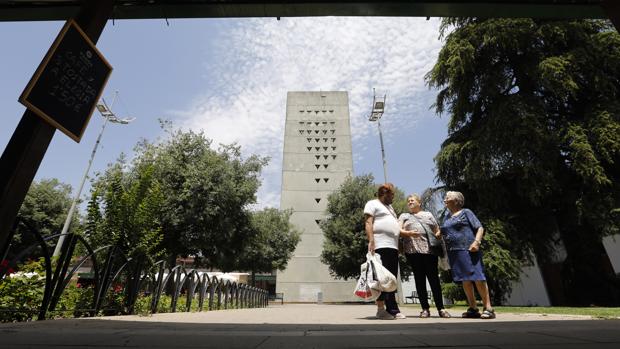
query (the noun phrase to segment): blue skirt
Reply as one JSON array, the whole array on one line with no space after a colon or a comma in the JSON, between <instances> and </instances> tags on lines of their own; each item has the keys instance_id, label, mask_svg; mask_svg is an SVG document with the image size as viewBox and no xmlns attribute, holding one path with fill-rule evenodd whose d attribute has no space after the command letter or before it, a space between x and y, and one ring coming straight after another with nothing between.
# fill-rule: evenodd
<instances>
[{"instance_id":1,"label":"blue skirt","mask_svg":"<svg viewBox=\"0 0 620 349\"><path fill-rule=\"evenodd\" d=\"M471 281L486 281L486 280L482 258L482 254L480 251L472 253L466 250L456 250L448 252L449 263L451 268L452 276L454 282Z\"/></svg>"}]
</instances>

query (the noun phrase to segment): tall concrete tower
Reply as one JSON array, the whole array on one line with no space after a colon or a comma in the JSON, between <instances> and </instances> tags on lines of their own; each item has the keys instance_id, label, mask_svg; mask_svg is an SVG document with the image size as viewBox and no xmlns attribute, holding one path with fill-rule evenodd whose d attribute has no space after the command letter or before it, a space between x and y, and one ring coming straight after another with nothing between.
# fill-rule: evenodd
<instances>
[{"instance_id":1,"label":"tall concrete tower","mask_svg":"<svg viewBox=\"0 0 620 349\"><path fill-rule=\"evenodd\" d=\"M294 209L290 220L302 233L300 242L286 270L277 274L276 291L284 293L285 301L294 302L316 302L321 299L326 302L353 301L354 281L334 280L329 274L327 266L320 261L324 237L319 225L320 220L324 218L327 204L327 196L336 189L352 172L352 153L347 92L289 92L287 98L286 121L284 143L281 201L281 209Z\"/></svg>"}]
</instances>

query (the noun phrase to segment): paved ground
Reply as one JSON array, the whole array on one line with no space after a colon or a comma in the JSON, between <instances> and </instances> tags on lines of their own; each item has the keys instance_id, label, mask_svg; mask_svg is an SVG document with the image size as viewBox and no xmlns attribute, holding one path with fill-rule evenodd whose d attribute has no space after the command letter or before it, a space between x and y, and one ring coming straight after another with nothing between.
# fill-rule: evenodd
<instances>
[{"instance_id":1,"label":"paved ground","mask_svg":"<svg viewBox=\"0 0 620 349\"><path fill-rule=\"evenodd\" d=\"M265 309L251 309L188 313L160 314L148 317L132 316L44 321L27 323L0 324L0 348L254 348L526 348L530 349L577 348L620 348L620 320L594 320L581 316L531 315L499 314L496 320L444 319L436 317L421 319L415 317L419 310L412 307L402 308L409 318L403 320L381 321L373 318L374 305L275 305Z\"/></svg>"}]
</instances>

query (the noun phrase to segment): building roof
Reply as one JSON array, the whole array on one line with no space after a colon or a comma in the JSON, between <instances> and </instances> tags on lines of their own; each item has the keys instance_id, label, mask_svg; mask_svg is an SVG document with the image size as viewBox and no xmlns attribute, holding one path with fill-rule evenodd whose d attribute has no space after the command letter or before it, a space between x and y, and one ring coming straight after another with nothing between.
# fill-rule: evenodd
<instances>
[{"instance_id":1,"label":"building roof","mask_svg":"<svg viewBox=\"0 0 620 349\"><path fill-rule=\"evenodd\" d=\"M526 17L549 18L607 18L599 4L604 0L415 0L361 1L281 0L277 1L235 0L114 0L115 4L113 15L114 19L185 18L277 17L326 16L411 16L434 17ZM76 0L0 0L0 21L66 20L76 14L82 1Z\"/></svg>"}]
</instances>

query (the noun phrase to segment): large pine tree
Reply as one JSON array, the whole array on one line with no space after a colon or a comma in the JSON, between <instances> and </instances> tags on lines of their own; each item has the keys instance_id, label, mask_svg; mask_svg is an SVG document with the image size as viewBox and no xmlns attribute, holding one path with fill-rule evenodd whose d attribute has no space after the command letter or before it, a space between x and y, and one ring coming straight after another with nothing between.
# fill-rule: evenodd
<instances>
[{"instance_id":1,"label":"large pine tree","mask_svg":"<svg viewBox=\"0 0 620 349\"><path fill-rule=\"evenodd\" d=\"M532 251L543 265L543 273L553 304L620 304L619 284L601 243L602 236L619 233L620 224L620 36L607 21L547 21L528 19L444 19L441 34L445 42L434 68L426 75L429 86L440 89L435 106L437 112L450 115L449 134L436 157L438 180L465 193L467 206L474 209L490 228L489 235L499 231L509 237L512 257L523 260Z\"/></svg>"}]
</instances>

